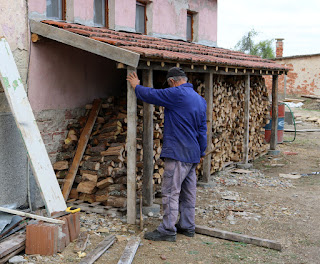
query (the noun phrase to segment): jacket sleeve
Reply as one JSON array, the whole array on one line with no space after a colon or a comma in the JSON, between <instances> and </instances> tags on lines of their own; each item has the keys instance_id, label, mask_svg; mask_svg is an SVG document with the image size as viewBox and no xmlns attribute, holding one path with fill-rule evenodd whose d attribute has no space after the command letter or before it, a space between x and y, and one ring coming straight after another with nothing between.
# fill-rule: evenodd
<instances>
[{"instance_id":1,"label":"jacket sleeve","mask_svg":"<svg viewBox=\"0 0 320 264\"><path fill-rule=\"evenodd\" d=\"M165 89L157 89L141 86L143 85L137 85L135 89L135 91L137 98L141 100L150 104L154 104L156 105L163 106L169 109L177 105L179 99L179 95L180 91L174 87Z\"/></svg>"},{"instance_id":2,"label":"jacket sleeve","mask_svg":"<svg viewBox=\"0 0 320 264\"><path fill-rule=\"evenodd\" d=\"M200 146L200 149L201 157L205 156L205 151L207 147L207 130L206 115L206 111L207 110L205 110L201 119L201 123L199 129L198 141ZM206 108L206 104L205 103L205 108L206 109Z\"/></svg>"}]
</instances>

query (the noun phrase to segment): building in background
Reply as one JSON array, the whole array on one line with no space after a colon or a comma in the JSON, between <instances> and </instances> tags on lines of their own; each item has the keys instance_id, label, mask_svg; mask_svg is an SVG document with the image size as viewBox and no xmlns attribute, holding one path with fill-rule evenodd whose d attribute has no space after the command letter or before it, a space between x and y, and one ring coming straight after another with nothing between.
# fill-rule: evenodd
<instances>
[{"instance_id":1,"label":"building in background","mask_svg":"<svg viewBox=\"0 0 320 264\"><path fill-rule=\"evenodd\" d=\"M277 39L276 46L276 56L275 60L277 63L285 65L291 68L286 77L282 76L279 76L279 93L282 94L286 93L286 96L294 95L296 96L305 95L309 95L320 96L320 54L313 54L283 57L283 39ZM265 76L266 84L269 90L271 90L272 85L270 76Z\"/></svg>"}]
</instances>

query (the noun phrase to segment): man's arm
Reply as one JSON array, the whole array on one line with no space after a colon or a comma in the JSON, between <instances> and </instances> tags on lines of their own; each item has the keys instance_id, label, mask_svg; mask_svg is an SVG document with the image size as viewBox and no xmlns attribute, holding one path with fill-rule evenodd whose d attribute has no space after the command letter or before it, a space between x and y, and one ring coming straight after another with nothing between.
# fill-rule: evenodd
<instances>
[{"instance_id":1,"label":"man's arm","mask_svg":"<svg viewBox=\"0 0 320 264\"><path fill-rule=\"evenodd\" d=\"M146 87L138 84L140 84L140 80L138 78L136 73L135 72L128 75L127 79L130 83L132 87L135 91L137 98L141 100L150 104L153 104L163 106L169 109L170 108L177 105L177 104L179 100L179 89L174 88L164 89L157 89Z\"/></svg>"}]
</instances>

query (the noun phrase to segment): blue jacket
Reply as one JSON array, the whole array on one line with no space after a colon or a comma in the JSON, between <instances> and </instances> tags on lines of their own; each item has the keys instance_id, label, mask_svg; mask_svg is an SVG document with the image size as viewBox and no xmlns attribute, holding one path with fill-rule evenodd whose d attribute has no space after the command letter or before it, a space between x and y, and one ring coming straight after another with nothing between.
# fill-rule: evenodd
<instances>
[{"instance_id":1,"label":"blue jacket","mask_svg":"<svg viewBox=\"0 0 320 264\"><path fill-rule=\"evenodd\" d=\"M200 157L205 155L207 143L206 133L207 129L206 120L206 101L198 94L193 90L193 85L189 83L186 83L179 86L165 89L155 89L138 85L136 86L135 91L137 98L150 104L160 105L165 107L165 118L163 138L163 144L161 157L165 158L169 158L189 163L199 163Z\"/></svg>"}]
</instances>

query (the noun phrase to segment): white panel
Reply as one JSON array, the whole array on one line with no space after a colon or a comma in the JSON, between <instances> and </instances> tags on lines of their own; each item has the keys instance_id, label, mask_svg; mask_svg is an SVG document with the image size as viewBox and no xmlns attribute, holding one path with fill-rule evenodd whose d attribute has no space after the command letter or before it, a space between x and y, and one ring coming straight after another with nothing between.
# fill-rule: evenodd
<instances>
[{"instance_id":1,"label":"white panel","mask_svg":"<svg viewBox=\"0 0 320 264\"><path fill-rule=\"evenodd\" d=\"M66 208L66 204L64 200L58 183L44 144L25 91L16 65L10 48L5 38L0 38L0 80L5 91L6 96L17 125L20 131L30 159L34 175L40 188L43 199L47 210L49 214L60 211L64 211Z\"/></svg>"}]
</instances>

